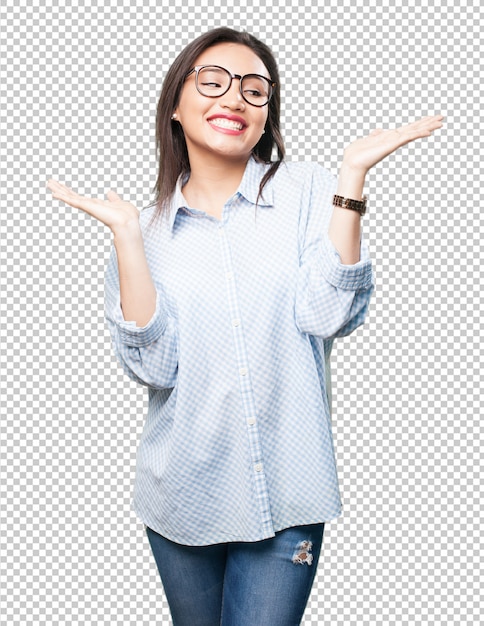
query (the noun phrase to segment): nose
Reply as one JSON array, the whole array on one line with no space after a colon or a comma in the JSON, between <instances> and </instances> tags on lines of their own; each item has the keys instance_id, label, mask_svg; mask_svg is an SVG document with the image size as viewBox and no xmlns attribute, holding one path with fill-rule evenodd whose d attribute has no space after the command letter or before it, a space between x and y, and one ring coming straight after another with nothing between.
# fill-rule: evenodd
<instances>
[{"instance_id":1,"label":"nose","mask_svg":"<svg viewBox=\"0 0 484 626\"><path fill-rule=\"evenodd\" d=\"M245 109L245 102L241 94L240 89L240 78L234 77L228 91L220 97L220 103L222 107L227 107L236 109L241 110Z\"/></svg>"}]
</instances>

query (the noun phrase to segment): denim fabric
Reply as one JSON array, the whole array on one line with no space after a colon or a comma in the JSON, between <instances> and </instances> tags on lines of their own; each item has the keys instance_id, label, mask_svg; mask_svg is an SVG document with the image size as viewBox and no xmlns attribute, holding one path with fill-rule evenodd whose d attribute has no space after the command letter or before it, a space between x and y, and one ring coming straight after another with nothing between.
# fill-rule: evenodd
<instances>
[{"instance_id":1,"label":"denim fabric","mask_svg":"<svg viewBox=\"0 0 484 626\"><path fill-rule=\"evenodd\" d=\"M324 523L290 528L279 532L272 538L257 542L235 542L205 546L185 546L169 541L147 527L147 533L171 611L174 626L296 626L300 624L314 580L320 553L324 529Z\"/></svg>"}]
</instances>

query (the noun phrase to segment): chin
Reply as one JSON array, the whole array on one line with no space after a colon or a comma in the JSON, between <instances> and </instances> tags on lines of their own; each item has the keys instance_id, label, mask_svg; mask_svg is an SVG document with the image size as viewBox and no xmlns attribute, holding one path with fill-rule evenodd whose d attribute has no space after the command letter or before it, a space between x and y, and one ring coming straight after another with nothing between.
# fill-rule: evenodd
<instances>
[{"instance_id":1,"label":"chin","mask_svg":"<svg viewBox=\"0 0 484 626\"><path fill-rule=\"evenodd\" d=\"M228 146L220 146L211 150L212 154L216 154L228 159L241 160L248 160L252 153L252 149L248 150L243 150Z\"/></svg>"}]
</instances>

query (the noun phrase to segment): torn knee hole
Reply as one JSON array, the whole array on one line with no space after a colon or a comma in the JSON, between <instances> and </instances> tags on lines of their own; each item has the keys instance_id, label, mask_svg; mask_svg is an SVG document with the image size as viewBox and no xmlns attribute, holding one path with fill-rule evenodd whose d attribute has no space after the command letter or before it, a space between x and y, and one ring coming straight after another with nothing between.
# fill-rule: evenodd
<instances>
[{"instance_id":1,"label":"torn knee hole","mask_svg":"<svg viewBox=\"0 0 484 626\"><path fill-rule=\"evenodd\" d=\"M312 549L312 541L305 540L300 542L297 546L291 561L295 564L304 564L311 565L313 560Z\"/></svg>"}]
</instances>

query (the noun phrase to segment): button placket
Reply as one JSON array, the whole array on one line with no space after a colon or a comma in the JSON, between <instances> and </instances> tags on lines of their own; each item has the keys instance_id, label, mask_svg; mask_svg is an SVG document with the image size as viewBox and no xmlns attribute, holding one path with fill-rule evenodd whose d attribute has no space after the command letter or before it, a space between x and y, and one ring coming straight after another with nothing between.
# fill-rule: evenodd
<instances>
[{"instance_id":1,"label":"button placket","mask_svg":"<svg viewBox=\"0 0 484 626\"><path fill-rule=\"evenodd\" d=\"M263 469L262 452L256 418L257 414L248 361L244 333L244 327L239 310L236 279L232 261L230 246L227 233L227 225L219 227L218 231L221 248L228 300L228 306L238 368L239 381L249 445L249 450L254 470L255 486L262 524L266 532L272 533L273 531L267 485Z\"/></svg>"}]
</instances>

